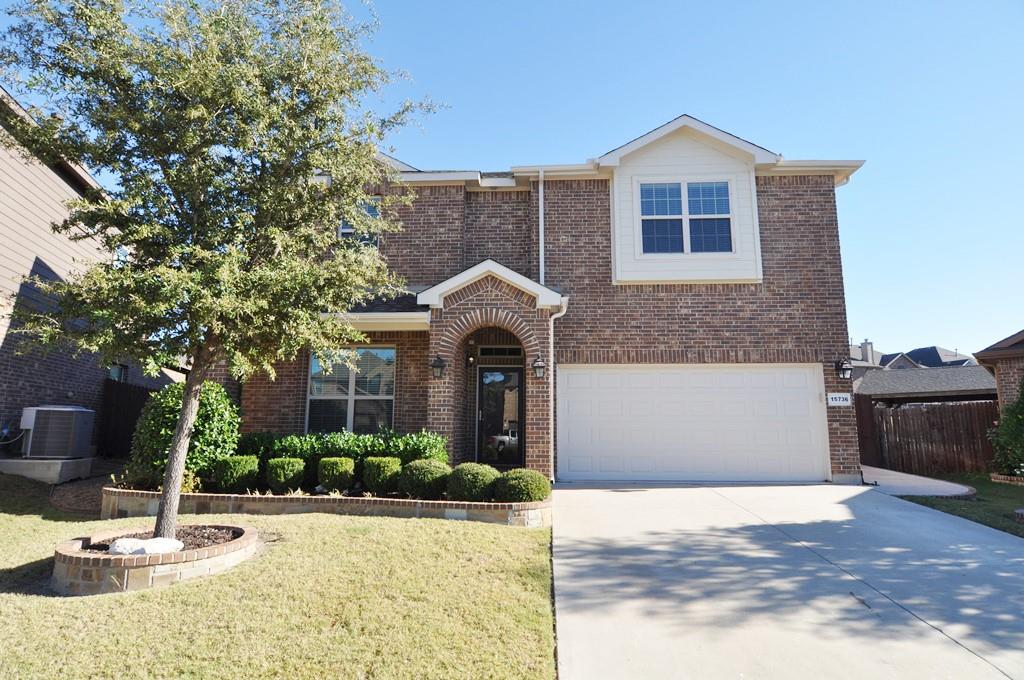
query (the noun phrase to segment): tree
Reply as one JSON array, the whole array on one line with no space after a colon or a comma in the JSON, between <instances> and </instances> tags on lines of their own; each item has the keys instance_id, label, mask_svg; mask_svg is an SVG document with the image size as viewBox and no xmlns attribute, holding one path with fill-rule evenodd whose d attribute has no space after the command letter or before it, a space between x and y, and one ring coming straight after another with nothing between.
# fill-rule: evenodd
<instances>
[{"instance_id":1,"label":"tree","mask_svg":"<svg viewBox=\"0 0 1024 680\"><path fill-rule=\"evenodd\" d=\"M401 191L386 192L377 218L366 213L370 190L396 180L376 150L386 134L429 105L406 103L382 118L366 108L365 99L391 79L359 46L370 27L354 23L333 0L182 0L155 7L145 0L30 0L12 11L17 20L4 36L0 69L19 99L38 102L27 117L4 113L5 143L47 163L61 159L87 167L107 180L105 193L93 192L70 204L70 216L53 228L75 239L94 239L110 257L64 280L32 282L55 302L51 310L15 310L18 331L35 342L98 354L104 361L130 356L151 371L184 358L190 367L167 465L155 535L173 538L185 459L203 382L217 362L226 362L237 378L272 369L275 361L293 359L306 347L327 363L340 357L334 348L366 339L342 319L326 312L344 312L361 301L398 292L399 283L368 239L341 238L336 227L344 220L364 235L397 228L389 208L410 198Z\"/></svg>"}]
</instances>

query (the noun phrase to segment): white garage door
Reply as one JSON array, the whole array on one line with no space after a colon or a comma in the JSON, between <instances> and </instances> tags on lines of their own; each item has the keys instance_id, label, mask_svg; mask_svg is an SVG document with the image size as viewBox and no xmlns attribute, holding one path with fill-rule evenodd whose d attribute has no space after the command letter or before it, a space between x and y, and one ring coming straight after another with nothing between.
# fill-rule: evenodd
<instances>
[{"instance_id":1,"label":"white garage door","mask_svg":"<svg viewBox=\"0 0 1024 680\"><path fill-rule=\"evenodd\" d=\"M558 480L769 481L822 481L828 477L828 447L822 370L819 364L746 364L742 365L559 365L557 388L557 476Z\"/></svg>"}]
</instances>

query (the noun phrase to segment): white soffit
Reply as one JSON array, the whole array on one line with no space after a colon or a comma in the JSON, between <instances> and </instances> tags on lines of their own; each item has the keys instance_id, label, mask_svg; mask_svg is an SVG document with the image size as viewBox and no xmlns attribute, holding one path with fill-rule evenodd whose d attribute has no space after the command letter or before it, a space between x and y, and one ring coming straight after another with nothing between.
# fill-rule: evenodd
<instances>
[{"instance_id":1,"label":"white soffit","mask_svg":"<svg viewBox=\"0 0 1024 680\"><path fill-rule=\"evenodd\" d=\"M352 313L338 315L348 321L355 329L363 331L413 331L429 329L430 315L429 311L417 311L415 312L374 312Z\"/></svg>"},{"instance_id":2,"label":"white soffit","mask_svg":"<svg viewBox=\"0 0 1024 680\"><path fill-rule=\"evenodd\" d=\"M526 277L493 260L488 259L418 294L416 303L436 308L443 307L443 300L446 295L489 275L510 284L535 296L538 308L556 308L561 306L563 299L561 294Z\"/></svg>"}]
</instances>

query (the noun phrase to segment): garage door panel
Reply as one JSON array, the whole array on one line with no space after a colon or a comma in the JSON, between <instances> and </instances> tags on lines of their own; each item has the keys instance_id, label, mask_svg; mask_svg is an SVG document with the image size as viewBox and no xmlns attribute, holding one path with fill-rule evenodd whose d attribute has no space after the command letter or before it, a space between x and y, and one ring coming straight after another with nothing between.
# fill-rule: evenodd
<instances>
[{"instance_id":1,"label":"garage door panel","mask_svg":"<svg viewBox=\"0 0 1024 680\"><path fill-rule=\"evenodd\" d=\"M558 478L592 480L818 481L828 477L827 435L821 365L585 366L562 365L558 369Z\"/></svg>"}]
</instances>

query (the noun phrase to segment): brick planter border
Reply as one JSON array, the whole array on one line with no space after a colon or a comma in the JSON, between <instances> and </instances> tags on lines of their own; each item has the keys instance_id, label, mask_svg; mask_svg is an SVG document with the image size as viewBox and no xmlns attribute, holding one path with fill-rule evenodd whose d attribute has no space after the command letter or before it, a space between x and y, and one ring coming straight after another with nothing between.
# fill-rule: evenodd
<instances>
[{"instance_id":1,"label":"brick planter border","mask_svg":"<svg viewBox=\"0 0 1024 680\"><path fill-rule=\"evenodd\" d=\"M205 493L186 493L181 495L179 512L183 514L246 514L273 515L317 512L348 515L385 516L404 518L430 518L477 521L523 527L551 527L551 500L529 503L499 503L436 501L369 497L209 494ZM107 519L156 515L160 494L156 492L103 487L101 517Z\"/></svg>"},{"instance_id":2,"label":"brick planter border","mask_svg":"<svg viewBox=\"0 0 1024 680\"><path fill-rule=\"evenodd\" d=\"M1024 477L1020 476L1013 476L991 473L990 476L991 481L996 482L1020 486L1024 486Z\"/></svg>"},{"instance_id":3,"label":"brick planter border","mask_svg":"<svg viewBox=\"0 0 1024 680\"><path fill-rule=\"evenodd\" d=\"M61 595L88 595L148 589L225 571L253 555L259 545L256 528L221 525L212 525L217 527L243 531L240 536L228 542L200 549L148 555L106 555L82 550L83 546L130 534L148 532L150 528L116 528L62 542L56 546L51 588Z\"/></svg>"}]
</instances>

